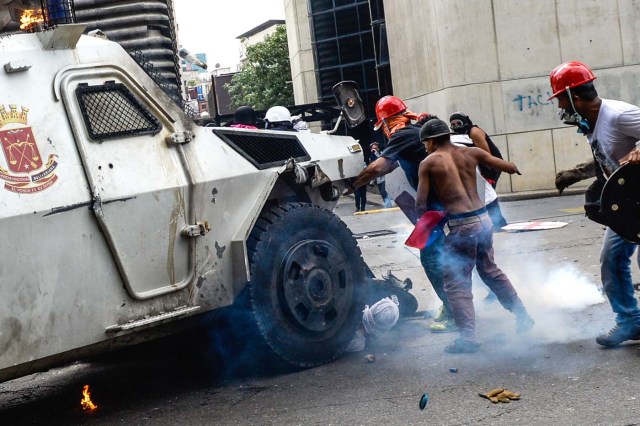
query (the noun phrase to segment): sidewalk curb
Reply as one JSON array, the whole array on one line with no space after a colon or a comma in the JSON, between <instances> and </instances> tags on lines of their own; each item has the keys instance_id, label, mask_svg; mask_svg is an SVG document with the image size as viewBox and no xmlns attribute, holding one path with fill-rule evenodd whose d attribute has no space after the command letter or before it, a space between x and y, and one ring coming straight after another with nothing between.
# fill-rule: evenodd
<instances>
[{"instance_id":1,"label":"sidewalk curb","mask_svg":"<svg viewBox=\"0 0 640 426\"><path fill-rule=\"evenodd\" d=\"M585 193L586 188L568 188L563 191L562 195L559 194L557 190L548 190L526 191L511 193L502 193L498 194L498 199L500 202L505 201L505 202L532 199L547 198L558 197L568 195L577 195Z\"/></svg>"},{"instance_id":2,"label":"sidewalk curb","mask_svg":"<svg viewBox=\"0 0 640 426\"><path fill-rule=\"evenodd\" d=\"M554 189L516 192L508 193L498 193L498 199L500 202L504 202L544 198L548 198L583 194L587 188L566 188L561 195ZM383 203L378 202L374 200L368 199L367 204L383 207ZM341 198L354 198L353 193Z\"/></svg>"}]
</instances>

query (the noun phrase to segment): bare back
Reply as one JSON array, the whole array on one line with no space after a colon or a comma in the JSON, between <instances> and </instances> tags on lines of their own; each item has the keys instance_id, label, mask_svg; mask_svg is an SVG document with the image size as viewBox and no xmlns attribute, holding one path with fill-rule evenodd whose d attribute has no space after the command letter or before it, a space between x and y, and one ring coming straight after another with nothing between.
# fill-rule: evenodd
<instances>
[{"instance_id":1,"label":"bare back","mask_svg":"<svg viewBox=\"0 0 640 426\"><path fill-rule=\"evenodd\" d=\"M478 195L476 183L476 168L478 161L468 152L480 148L463 148L450 145L446 145L429 155L424 161L438 197L449 213L454 214L470 212L482 208L485 204Z\"/></svg>"},{"instance_id":2,"label":"bare back","mask_svg":"<svg viewBox=\"0 0 640 426\"><path fill-rule=\"evenodd\" d=\"M448 140L438 145L420 164L419 173L419 183L416 198L416 210L421 214L426 208L426 200L433 184L438 198L448 213L453 214L467 213L484 207L484 202L478 195L476 184L476 166L480 164L510 173L519 173L515 164L496 157L477 147L461 147L455 146Z\"/></svg>"}]
</instances>

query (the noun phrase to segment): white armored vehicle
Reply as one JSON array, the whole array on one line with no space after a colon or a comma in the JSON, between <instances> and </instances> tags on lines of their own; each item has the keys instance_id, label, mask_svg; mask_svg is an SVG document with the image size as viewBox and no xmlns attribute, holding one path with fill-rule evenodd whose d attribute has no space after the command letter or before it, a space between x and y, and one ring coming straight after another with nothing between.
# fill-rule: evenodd
<instances>
[{"instance_id":1,"label":"white armored vehicle","mask_svg":"<svg viewBox=\"0 0 640 426\"><path fill-rule=\"evenodd\" d=\"M361 171L363 159L358 143L353 138L320 134L198 127L187 117L117 43L83 34L84 26L72 23L39 33L7 35L0 38L0 141L3 149L0 158L0 382L123 345L133 344L163 334L197 316L230 305L243 293L250 309L255 326L273 351L286 361L301 366L317 365L335 359L349 343L360 319L364 296L364 265L359 248L347 227L331 212L348 179Z\"/></svg>"}]
</instances>

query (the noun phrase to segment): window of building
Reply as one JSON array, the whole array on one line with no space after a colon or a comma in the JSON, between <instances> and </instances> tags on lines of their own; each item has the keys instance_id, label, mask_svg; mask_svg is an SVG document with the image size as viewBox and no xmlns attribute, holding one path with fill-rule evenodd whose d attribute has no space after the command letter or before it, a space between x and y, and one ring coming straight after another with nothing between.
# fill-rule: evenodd
<instances>
[{"instance_id":1,"label":"window of building","mask_svg":"<svg viewBox=\"0 0 640 426\"><path fill-rule=\"evenodd\" d=\"M312 32L312 40L316 62L316 71L320 101L333 102L332 86L342 80L353 80L359 85L362 97L369 117L374 117L375 102L383 95L392 93L389 62L384 23L384 13L382 0L308 0Z\"/></svg>"}]
</instances>

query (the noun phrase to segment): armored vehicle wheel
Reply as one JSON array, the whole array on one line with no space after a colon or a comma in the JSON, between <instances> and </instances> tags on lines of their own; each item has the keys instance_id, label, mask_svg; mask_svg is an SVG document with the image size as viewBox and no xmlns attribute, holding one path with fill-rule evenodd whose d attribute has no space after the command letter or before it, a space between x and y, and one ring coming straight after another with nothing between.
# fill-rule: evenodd
<instances>
[{"instance_id":1,"label":"armored vehicle wheel","mask_svg":"<svg viewBox=\"0 0 640 426\"><path fill-rule=\"evenodd\" d=\"M312 205L300 203L291 203L265 209L259 218L247 243L249 254L251 280L249 284L252 313L262 335L273 351L283 359L297 366L308 367L328 362L338 357L344 350L354 335L362 314L366 289L364 278L364 265L359 248L350 231L342 221L331 212Z\"/></svg>"}]
</instances>

